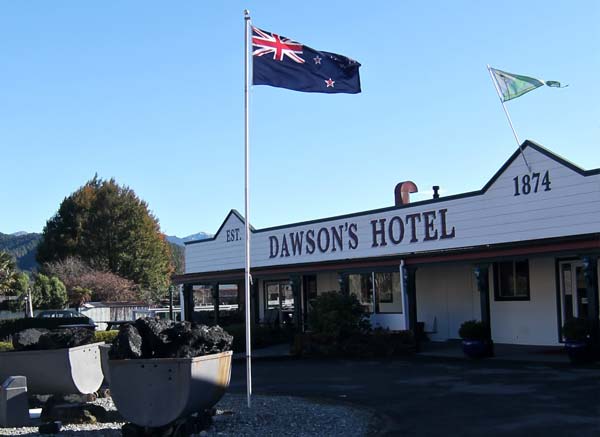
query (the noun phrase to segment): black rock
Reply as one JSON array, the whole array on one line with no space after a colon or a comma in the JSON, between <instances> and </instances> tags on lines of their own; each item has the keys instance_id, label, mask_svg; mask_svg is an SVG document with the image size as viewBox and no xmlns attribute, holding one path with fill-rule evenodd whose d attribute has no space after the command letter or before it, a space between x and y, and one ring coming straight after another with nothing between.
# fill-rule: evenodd
<instances>
[{"instance_id":1,"label":"black rock","mask_svg":"<svg viewBox=\"0 0 600 437\"><path fill-rule=\"evenodd\" d=\"M167 320L156 319L147 317L149 318L141 318L136 320L135 326L142 338L142 358L153 358L157 352L167 350L169 347L170 340L164 331L173 326L174 322Z\"/></svg>"},{"instance_id":2,"label":"black rock","mask_svg":"<svg viewBox=\"0 0 600 437\"><path fill-rule=\"evenodd\" d=\"M134 359L142 357L142 338L134 325L130 324L124 324L119 328L119 332L112 344L109 354L109 359Z\"/></svg>"},{"instance_id":3,"label":"black rock","mask_svg":"<svg viewBox=\"0 0 600 437\"><path fill-rule=\"evenodd\" d=\"M231 350L233 337L218 326L212 327L186 322L175 322L145 318L136 320L135 326L129 325L122 326L118 335L114 342L109 355L111 359L148 358L190 358L227 351ZM142 344L138 349L137 344ZM136 332L140 338L136 337Z\"/></svg>"},{"instance_id":4,"label":"black rock","mask_svg":"<svg viewBox=\"0 0 600 437\"><path fill-rule=\"evenodd\" d=\"M218 353L231 350L231 348L233 337L226 332L219 326L209 327L205 325L192 325L193 343L190 345L199 352L193 356L196 356Z\"/></svg>"},{"instance_id":5,"label":"black rock","mask_svg":"<svg viewBox=\"0 0 600 437\"><path fill-rule=\"evenodd\" d=\"M189 355L193 356L191 345L194 340L192 329L192 325L188 322L180 322L165 330L163 334L167 337L168 342L165 347L157 351L157 355L167 358L190 356Z\"/></svg>"},{"instance_id":6,"label":"black rock","mask_svg":"<svg viewBox=\"0 0 600 437\"><path fill-rule=\"evenodd\" d=\"M37 431L41 434L57 434L61 431L62 425L61 421L57 421L55 422L45 423L39 426Z\"/></svg>"},{"instance_id":7,"label":"black rock","mask_svg":"<svg viewBox=\"0 0 600 437\"><path fill-rule=\"evenodd\" d=\"M82 328L69 328L48 330L44 329L31 328L17 333L13 337L13 346L15 350L41 350L58 349L76 347L94 342L94 332L88 329Z\"/></svg>"},{"instance_id":8,"label":"black rock","mask_svg":"<svg viewBox=\"0 0 600 437\"><path fill-rule=\"evenodd\" d=\"M18 351L23 350L34 350L36 349L41 337L50 331L46 329L41 329L31 328L18 332L12 336L12 341L14 350Z\"/></svg>"},{"instance_id":9,"label":"black rock","mask_svg":"<svg viewBox=\"0 0 600 437\"><path fill-rule=\"evenodd\" d=\"M233 337L227 333L219 326L209 327L205 325L192 325L192 330L193 340L190 345L192 349L192 355L179 355L184 357L198 356L223 352L231 350L231 348Z\"/></svg>"},{"instance_id":10,"label":"black rock","mask_svg":"<svg viewBox=\"0 0 600 437\"><path fill-rule=\"evenodd\" d=\"M37 408L42 408L50 397L52 396L50 395L43 395L28 393L28 404L30 409Z\"/></svg>"},{"instance_id":11,"label":"black rock","mask_svg":"<svg viewBox=\"0 0 600 437\"><path fill-rule=\"evenodd\" d=\"M93 424L104 421L107 415L107 411L101 406L93 404L80 404L65 403L61 404L47 404L42 410L40 419L45 422L52 421L73 424L85 424L83 423Z\"/></svg>"},{"instance_id":12,"label":"black rock","mask_svg":"<svg viewBox=\"0 0 600 437\"><path fill-rule=\"evenodd\" d=\"M94 333L92 330L84 328L63 328L59 329L55 329L51 330L46 334L40 337L38 345L38 349L52 349L71 348L93 343L95 339Z\"/></svg>"}]
</instances>

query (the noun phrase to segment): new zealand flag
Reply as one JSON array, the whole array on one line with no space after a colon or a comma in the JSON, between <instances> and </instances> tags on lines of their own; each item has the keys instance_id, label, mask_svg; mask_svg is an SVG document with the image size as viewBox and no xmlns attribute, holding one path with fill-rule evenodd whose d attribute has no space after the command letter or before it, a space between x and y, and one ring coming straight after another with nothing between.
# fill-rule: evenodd
<instances>
[{"instance_id":1,"label":"new zealand flag","mask_svg":"<svg viewBox=\"0 0 600 437\"><path fill-rule=\"evenodd\" d=\"M267 85L305 92L334 93L360 93L359 63L344 56L328 52L318 51L279 35L252 27L253 61L253 85Z\"/></svg>"}]
</instances>

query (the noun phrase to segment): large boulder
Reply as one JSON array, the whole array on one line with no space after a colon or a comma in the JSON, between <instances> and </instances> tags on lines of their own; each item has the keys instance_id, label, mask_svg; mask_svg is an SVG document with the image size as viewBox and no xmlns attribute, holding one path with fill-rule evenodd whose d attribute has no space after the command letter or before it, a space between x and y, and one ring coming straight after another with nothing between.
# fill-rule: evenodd
<instances>
[{"instance_id":1,"label":"large boulder","mask_svg":"<svg viewBox=\"0 0 600 437\"><path fill-rule=\"evenodd\" d=\"M120 327L119 332L112 344L109 354L110 359L131 359L142 358L142 338L136 327L131 324L125 324Z\"/></svg>"},{"instance_id":2,"label":"large boulder","mask_svg":"<svg viewBox=\"0 0 600 437\"><path fill-rule=\"evenodd\" d=\"M15 333L12 337L12 342L14 350L18 351L31 350L36 349L41 337L50 331L46 329L41 329L31 328Z\"/></svg>"},{"instance_id":3,"label":"large boulder","mask_svg":"<svg viewBox=\"0 0 600 437\"><path fill-rule=\"evenodd\" d=\"M174 321L149 318L140 318L135 321L135 325L142 338L142 358L152 358L160 351L167 349L170 341L164 332L173 325Z\"/></svg>"}]
</instances>

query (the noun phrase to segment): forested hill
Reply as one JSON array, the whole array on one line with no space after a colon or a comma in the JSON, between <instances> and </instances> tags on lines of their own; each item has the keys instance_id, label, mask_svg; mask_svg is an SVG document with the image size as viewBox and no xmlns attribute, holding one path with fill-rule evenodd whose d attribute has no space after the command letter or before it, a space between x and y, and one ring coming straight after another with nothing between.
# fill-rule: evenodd
<instances>
[{"instance_id":1,"label":"forested hill","mask_svg":"<svg viewBox=\"0 0 600 437\"><path fill-rule=\"evenodd\" d=\"M22 271L31 271L37 269L38 265L36 261L37 246L42 235L38 233L31 233L19 232L12 234L5 234L0 232L0 251L5 251L12 255L16 260L18 268ZM212 235L202 232L182 238L174 236L165 236L171 245L172 259L177 273L183 273L184 267L184 252L183 245L184 241L189 241L206 238L208 238Z\"/></svg>"},{"instance_id":2,"label":"forested hill","mask_svg":"<svg viewBox=\"0 0 600 437\"><path fill-rule=\"evenodd\" d=\"M36 256L37 250L37 246L41 237L41 234L35 233L26 233L20 232L13 234L4 234L0 232L0 251L5 251L12 255L16 260L18 268L23 271L31 271L37 268Z\"/></svg>"}]
</instances>

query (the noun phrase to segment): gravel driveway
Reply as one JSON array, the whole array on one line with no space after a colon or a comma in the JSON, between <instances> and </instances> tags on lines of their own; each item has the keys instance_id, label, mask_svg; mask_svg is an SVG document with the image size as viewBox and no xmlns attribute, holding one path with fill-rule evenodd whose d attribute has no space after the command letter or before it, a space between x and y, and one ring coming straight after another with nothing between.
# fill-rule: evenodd
<instances>
[{"instance_id":1,"label":"gravel driveway","mask_svg":"<svg viewBox=\"0 0 600 437\"><path fill-rule=\"evenodd\" d=\"M329 403L323 403L287 396L254 396L252 409L246 408L246 395L228 394L217 405L217 414L214 418L214 423L208 431L201 435L212 436L349 436L365 436L370 434L370 430L376 423L375 417L367 411L343 405L336 405ZM120 436L122 423L99 423L94 425L65 425L59 436ZM0 435L5 436L19 435L38 436L37 427L24 427L22 428L0 428ZM114 410L114 405L110 399L99 399L93 402Z\"/></svg>"}]
</instances>

